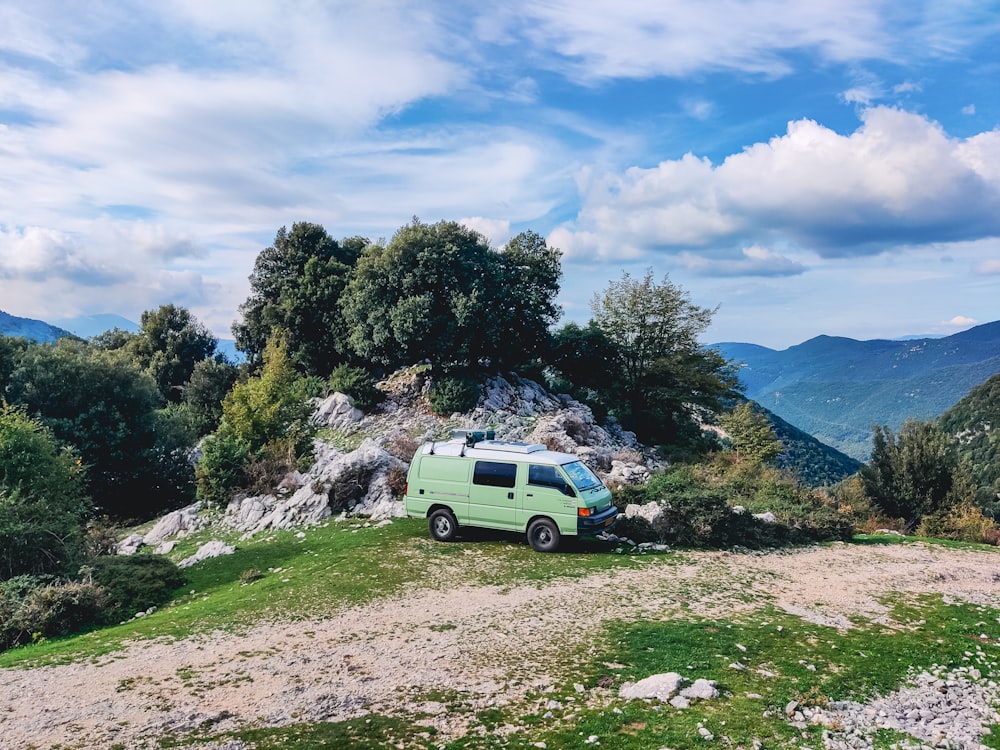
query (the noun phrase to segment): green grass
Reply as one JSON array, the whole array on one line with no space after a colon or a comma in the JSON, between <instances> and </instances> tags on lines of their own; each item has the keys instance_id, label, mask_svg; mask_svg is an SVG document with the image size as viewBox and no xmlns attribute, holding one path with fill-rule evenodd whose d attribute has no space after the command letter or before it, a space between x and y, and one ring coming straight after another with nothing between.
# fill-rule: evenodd
<instances>
[{"instance_id":1,"label":"green grass","mask_svg":"<svg viewBox=\"0 0 1000 750\"><path fill-rule=\"evenodd\" d=\"M208 539L219 539L236 547L234 554L217 557L186 568L188 583L179 589L174 599L150 616L76 636L54 639L0 653L0 667L42 665L96 657L121 648L126 641L159 638L180 638L219 629L238 633L264 620L294 620L328 616L354 605L400 592L403 588L453 586L458 584L514 586L528 582L542 583L560 578L579 578L601 570L632 565L626 556L610 554L610 545L592 540L566 539L559 553L544 555L534 552L520 535L483 532L469 533L460 542L444 544L430 540L424 520L396 519L391 525L367 528L358 520L293 531L266 532L242 542L238 533L206 530L180 541L169 556L177 562L193 553Z\"/></svg>"},{"instance_id":2,"label":"green grass","mask_svg":"<svg viewBox=\"0 0 1000 750\"><path fill-rule=\"evenodd\" d=\"M913 601L897 602L891 612L897 628L869 622L843 632L773 611L756 611L752 616L731 620L698 620L661 623L620 623L611 627L607 636L611 647L592 662L582 677L588 687L607 686L607 705L575 711L567 709L547 720L536 717L536 732L509 746L526 747L539 740L550 748L577 747L582 737L597 736L603 749L638 750L651 747L711 747L750 746L755 738L768 747L822 747L821 728L795 729L785 720L784 707L793 699L803 705L826 706L831 699L864 701L876 695L889 693L904 683L911 669L918 672L938 664L947 668L975 665L987 680L1000 678L1000 625L996 608L947 604L939 597L922 597ZM717 680L724 695L717 700L696 703L686 710L640 701L624 701L616 697L620 684L664 672L677 672L693 680L700 677ZM716 739L708 742L698 734L699 724L709 729ZM744 671L729 667L735 662L747 667ZM562 718L571 711L575 714L570 722Z\"/></svg>"},{"instance_id":3,"label":"green grass","mask_svg":"<svg viewBox=\"0 0 1000 750\"><path fill-rule=\"evenodd\" d=\"M253 748L388 747L466 749L530 748L542 741L550 748L580 748L589 736L598 736L601 749L642 750L661 747L749 748L755 737L767 747L821 747L820 729L794 730L784 718L784 707L790 700L819 705L838 699L863 699L901 686L911 667L976 665L987 679L1000 679L1000 612L993 608L945 603L939 596L890 602L893 627L858 619L848 632L813 624L763 605L745 616L712 620L684 617L664 622L620 621L598 631L557 634L566 647L560 663L545 666L559 680L554 693L530 694L522 704L485 708L454 692L410 697L419 701L437 701L468 727L460 737L446 740L421 723L425 715L370 716L339 722L298 724L282 728L252 728L220 734L208 727L189 737L161 737L160 746L198 747L238 738ZM352 606L408 589L480 585L510 587L581 578L623 568L688 565L695 559L686 553L638 556L614 554L607 543L568 539L558 554L535 554L519 535L485 532L470 533L450 545L431 541L423 520L400 519L380 529L352 521L303 530L267 533L245 542L230 536L238 551L188 568L189 581L170 603L148 617L74 637L45 642L0 654L0 666L32 666L98 657L134 640L182 637L221 629L237 633L263 620L284 621L329 616ZM724 696L684 710L616 698L621 683L668 671L717 680ZM701 572L678 590L680 612L685 600L738 596L746 582L703 559ZM179 560L219 533L206 531L182 541L170 555ZM857 540L861 544L911 543L913 539L870 537ZM185 671L176 677L197 688L199 675ZM1000 726L985 744L1000 750ZM716 737L710 742L698 735L699 722ZM455 624L444 620L431 630L454 630ZM888 748L893 739L887 734L875 746ZM552 698L563 704L546 716ZM728 666L738 662L747 668L741 671ZM973 545L945 545L990 550Z\"/></svg>"}]
</instances>

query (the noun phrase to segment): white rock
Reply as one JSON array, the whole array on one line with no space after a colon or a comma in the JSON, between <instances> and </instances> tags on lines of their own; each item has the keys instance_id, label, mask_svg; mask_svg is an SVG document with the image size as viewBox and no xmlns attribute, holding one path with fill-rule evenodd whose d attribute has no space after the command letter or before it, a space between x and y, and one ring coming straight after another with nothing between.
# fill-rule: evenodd
<instances>
[{"instance_id":1,"label":"white rock","mask_svg":"<svg viewBox=\"0 0 1000 750\"><path fill-rule=\"evenodd\" d=\"M619 697L629 699L655 698L666 703L683 685L687 684L687 679L677 673L671 672L651 676L634 683L624 683L619 690Z\"/></svg>"},{"instance_id":2,"label":"white rock","mask_svg":"<svg viewBox=\"0 0 1000 750\"><path fill-rule=\"evenodd\" d=\"M680 695L689 699L700 699L705 700L715 698L719 696L719 691L717 687L717 683L713 680L699 678L691 685L681 690Z\"/></svg>"},{"instance_id":3,"label":"white rock","mask_svg":"<svg viewBox=\"0 0 1000 750\"><path fill-rule=\"evenodd\" d=\"M218 540L213 540L204 544L197 550L195 554L185 559L178 563L178 568L186 568L200 561L214 557L231 554L235 551L235 548Z\"/></svg>"}]
</instances>

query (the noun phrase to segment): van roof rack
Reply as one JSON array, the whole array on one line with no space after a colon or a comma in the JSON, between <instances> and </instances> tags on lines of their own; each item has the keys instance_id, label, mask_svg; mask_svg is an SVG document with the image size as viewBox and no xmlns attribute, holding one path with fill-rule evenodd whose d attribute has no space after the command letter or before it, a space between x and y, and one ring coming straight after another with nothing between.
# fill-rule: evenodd
<instances>
[{"instance_id":1,"label":"van roof rack","mask_svg":"<svg viewBox=\"0 0 1000 750\"><path fill-rule=\"evenodd\" d=\"M523 442L511 442L491 440L489 439L484 441L479 442L474 446L478 449L493 450L500 450L512 452L528 454L546 450L546 446L539 444L531 444Z\"/></svg>"},{"instance_id":2,"label":"van roof rack","mask_svg":"<svg viewBox=\"0 0 1000 750\"><path fill-rule=\"evenodd\" d=\"M464 440L466 446L471 447L482 441L493 441L495 437L495 431L486 429L482 430L458 429L451 430L451 441Z\"/></svg>"}]
</instances>

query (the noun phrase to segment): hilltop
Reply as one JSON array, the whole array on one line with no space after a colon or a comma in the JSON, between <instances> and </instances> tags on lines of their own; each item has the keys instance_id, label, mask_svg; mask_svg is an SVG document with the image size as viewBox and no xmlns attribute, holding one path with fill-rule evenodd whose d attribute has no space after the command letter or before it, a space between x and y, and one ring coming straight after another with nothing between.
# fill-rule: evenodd
<instances>
[{"instance_id":1,"label":"hilltop","mask_svg":"<svg viewBox=\"0 0 1000 750\"><path fill-rule=\"evenodd\" d=\"M748 397L826 444L862 461L869 452L872 425L878 423L897 429L908 418L927 420L936 418L979 384L1000 371L1000 322L992 322L944 338L924 338L901 341L885 340L862 341L822 335L781 351L751 344L726 342L714 345L724 356L741 364L740 379Z\"/></svg>"},{"instance_id":2,"label":"hilltop","mask_svg":"<svg viewBox=\"0 0 1000 750\"><path fill-rule=\"evenodd\" d=\"M0 335L25 338L40 343L51 343L63 337L74 335L69 331L39 320L14 316L0 310Z\"/></svg>"}]
</instances>

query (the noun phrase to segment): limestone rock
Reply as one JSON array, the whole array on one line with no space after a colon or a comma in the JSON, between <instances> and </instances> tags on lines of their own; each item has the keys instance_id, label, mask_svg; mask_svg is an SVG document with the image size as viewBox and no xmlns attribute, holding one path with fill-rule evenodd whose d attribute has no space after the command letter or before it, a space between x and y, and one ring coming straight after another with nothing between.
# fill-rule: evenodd
<instances>
[{"instance_id":1,"label":"limestone rock","mask_svg":"<svg viewBox=\"0 0 1000 750\"><path fill-rule=\"evenodd\" d=\"M213 540L204 544L197 550L195 554L185 559L178 563L178 568L186 568L200 561L218 556L232 554L235 550L235 548L218 540Z\"/></svg>"},{"instance_id":2,"label":"limestone rock","mask_svg":"<svg viewBox=\"0 0 1000 750\"><path fill-rule=\"evenodd\" d=\"M152 529L143 536L143 543L152 546L158 545L171 537L182 537L204 526L198 514L202 508L200 501L184 508L171 512L164 516L154 525Z\"/></svg>"},{"instance_id":3,"label":"limestone rock","mask_svg":"<svg viewBox=\"0 0 1000 750\"><path fill-rule=\"evenodd\" d=\"M677 673L671 672L649 676L635 683L627 682L620 687L619 696L628 699L635 699L654 698L667 703L687 682L686 678Z\"/></svg>"},{"instance_id":4,"label":"limestone rock","mask_svg":"<svg viewBox=\"0 0 1000 750\"><path fill-rule=\"evenodd\" d=\"M337 392L319 402L311 420L317 424L330 427L338 430L342 430L360 421L364 416L363 412L355 407L351 398L344 394Z\"/></svg>"},{"instance_id":5,"label":"limestone rock","mask_svg":"<svg viewBox=\"0 0 1000 750\"><path fill-rule=\"evenodd\" d=\"M653 502L640 505L638 504L629 504L625 506L624 514L626 518L633 518L638 517L644 519L650 523L655 523L663 514L663 509L658 503Z\"/></svg>"},{"instance_id":6,"label":"limestone rock","mask_svg":"<svg viewBox=\"0 0 1000 750\"><path fill-rule=\"evenodd\" d=\"M132 534L127 537L119 541L116 546L116 552L120 555L131 555L136 553L143 544L143 536L138 534Z\"/></svg>"},{"instance_id":7,"label":"limestone rock","mask_svg":"<svg viewBox=\"0 0 1000 750\"><path fill-rule=\"evenodd\" d=\"M689 699L697 699L706 700L715 698L719 696L719 692L716 681L700 678L691 685L681 690L680 695Z\"/></svg>"}]
</instances>

